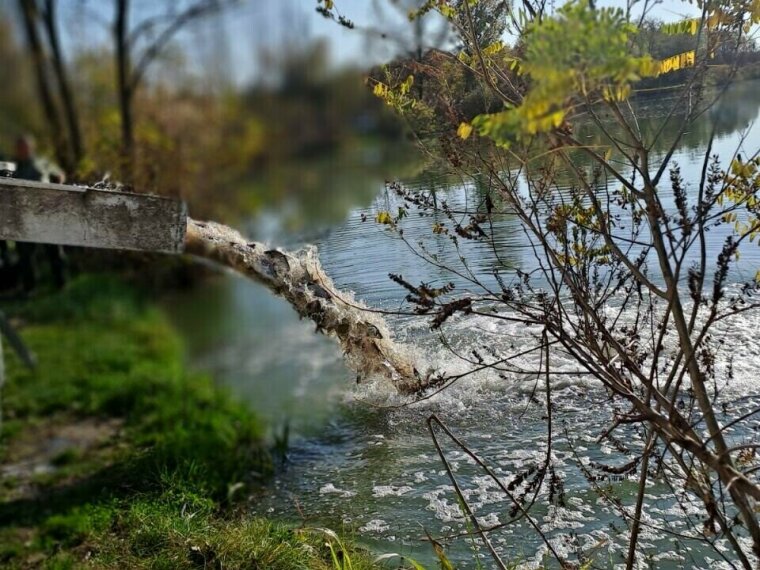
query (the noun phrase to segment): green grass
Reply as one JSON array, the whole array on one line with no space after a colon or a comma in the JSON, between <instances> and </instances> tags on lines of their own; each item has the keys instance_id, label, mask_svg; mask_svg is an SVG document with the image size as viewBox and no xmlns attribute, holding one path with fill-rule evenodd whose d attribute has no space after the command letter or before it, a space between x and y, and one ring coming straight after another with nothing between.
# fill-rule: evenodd
<instances>
[{"instance_id":1,"label":"green grass","mask_svg":"<svg viewBox=\"0 0 760 570\"><path fill-rule=\"evenodd\" d=\"M206 377L184 370L181 342L161 314L136 291L115 279L89 276L73 281L65 290L24 305L1 307L21 324L21 334L40 361L37 370L27 371L6 348L7 382L3 394L2 463L12 463L20 445L35 446L28 434L43 433L97 418L119 424L111 438L85 450L68 448L51 457L52 473L4 478L0 493L0 563L3 568L212 568L293 569L372 568L368 553L331 538L247 516L238 501L271 472L271 459L261 440L262 427L252 413Z\"/></svg>"}]
</instances>

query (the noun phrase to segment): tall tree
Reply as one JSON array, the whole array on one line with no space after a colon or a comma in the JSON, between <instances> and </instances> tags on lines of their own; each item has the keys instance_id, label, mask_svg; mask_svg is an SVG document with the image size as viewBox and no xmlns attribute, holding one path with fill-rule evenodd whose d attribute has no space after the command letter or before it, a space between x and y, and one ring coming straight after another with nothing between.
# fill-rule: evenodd
<instances>
[{"instance_id":1,"label":"tall tree","mask_svg":"<svg viewBox=\"0 0 760 570\"><path fill-rule=\"evenodd\" d=\"M113 31L117 94L121 124L121 139L123 163L122 177L130 182L134 174L135 154L135 128L134 109L135 97L146 76L148 69L183 28L194 21L214 13L234 3L238 0L196 0L192 2L176 2L167 0L161 3L163 9L132 22L133 10L130 0L114 0L115 14L113 24Z\"/></svg>"},{"instance_id":2,"label":"tall tree","mask_svg":"<svg viewBox=\"0 0 760 570\"><path fill-rule=\"evenodd\" d=\"M129 36L129 24L128 19L130 11L129 0L116 0L116 12L113 31L115 44L116 82L121 124L121 137L123 168L122 175L131 183L134 167L134 128L133 117L134 83L131 78L131 54Z\"/></svg>"},{"instance_id":3,"label":"tall tree","mask_svg":"<svg viewBox=\"0 0 760 570\"><path fill-rule=\"evenodd\" d=\"M63 122L55 98L48 69L49 65L49 58L41 37L38 25L39 19L39 7L36 0L19 0L20 12L24 26L29 51L34 65L37 88L45 119L51 133L56 156L66 170L70 171L73 166L69 154L63 128Z\"/></svg>"},{"instance_id":4,"label":"tall tree","mask_svg":"<svg viewBox=\"0 0 760 570\"><path fill-rule=\"evenodd\" d=\"M57 0L44 0L44 7L41 11L42 20L50 48L51 60L57 83L68 133L71 157L74 166L78 165L84 156L84 144L77 107L71 87L67 69L60 43L57 22Z\"/></svg>"},{"instance_id":5,"label":"tall tree","mask_svg":"<svg viewBox=\"0 0 760 570\"><path fill-rule=\"evenodd\" d=\"M26 48L23 44L23 38L18 37L19 31L7 12L0 10L0 85L4 86L0 93L0 133L4 134L3 139L23 130L39 130L39 112L34 105L30 106L29 102L36 99L36 90L34 68L30 66Z\"/></svg>"},{"instance_id":6,"label":"tall tree","mask_svg":"<svg viewBox=\"0 0 760 570\"><path fill-rule=\"evenodd\" d=\"M77 109L70 83L67 67L60 43L56 15L57 0L19 0L19 9L26 34L28 47L34 66L39 97L58 160L69 174L73 174L84 155L84 143Z\"/></svg>"}]
</instances>

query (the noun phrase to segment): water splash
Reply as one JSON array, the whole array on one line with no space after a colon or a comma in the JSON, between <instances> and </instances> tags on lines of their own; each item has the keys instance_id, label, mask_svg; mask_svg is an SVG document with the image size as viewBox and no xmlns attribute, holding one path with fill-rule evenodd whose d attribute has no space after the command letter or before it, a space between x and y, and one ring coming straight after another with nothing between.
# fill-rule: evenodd
<instances>
[{"instance_id":1,"label":"water splash","mask_svg":"<svg viewBox=\"0 0 760 570\"><path fill-rule=\"evenodd\" d=\"M249 241L236 231L224 225L188 219L184 252L219 263L265 286L289 303L301 317L308 318L316 324L317 330L338 340L348 364L357 374L357 382L370 377L385 377L403 394L414 394L428 386L430 374L424 378L413 365L409 350L395 341L382 316L354 298L351 293L338 290L322 269L315 247L309 246L293 252L270 248L262 243Z\"/></svg>"}]
</instances>

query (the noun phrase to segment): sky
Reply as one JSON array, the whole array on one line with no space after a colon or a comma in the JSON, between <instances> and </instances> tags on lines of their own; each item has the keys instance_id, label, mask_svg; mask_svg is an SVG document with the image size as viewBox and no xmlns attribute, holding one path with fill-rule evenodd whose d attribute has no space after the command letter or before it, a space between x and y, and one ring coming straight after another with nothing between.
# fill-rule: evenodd
<instances>
[{"instance_id":1,"label":"sky","mask_svg":"<svg viewBox=\"0 0 760 570\"><path fill-rule=\"evenodd\" d=\"M313 13L312 32L318 35L334 37L335 50L341 52L340 56L349 59L353 57L363 57L360 48L362 39L355 36L360 35L349 31L336 33L336 25L315 13L316 0L257 0L263 4L268 4L274 6L278 4L289 4L298 5L304 14L309 12ZM335 3L342 13L354 21L357 25L364 26L373 23L376 12L373 8L373 4L383 2L370 0L336 0ZM699 11L694 4L683 0L661 0L650 12L652 16L665 21L672 21L686 17L699 15ZM623 8L627 5L625 0L597 0L597 7L618 7ZM274 16L276 8L269 13Z\"/></svg>"},{"instance_id":2,"label":"sky","mask_svg":"<svg viewBox=\"0 0 760 570\"><path fill-rule=\"evenodd\" d=\"M398 49L397 43L360 30L348 30L316 13L317 0L240 0L240 5L210 21L205 21L185 31L179 39L191 54L188 62L200 72L241 85L257 81L262 78L261 52L265 50L306 49L316 40L327 41L334 66L351 65L365 67L390 59ZM113 16L113 3L109 0L59 0L59 10L62 20L63 38L66 48L76 50L108 42L109 26ZM405 29L408 25L403 12L389 8L391 0L335 0L336 6L360 28ZM700 14L693 4L682 0L660 0L650 14L664 21L672 21ZM149 0L132 0L134 21L165 4ZM597 6L625 7L625 0L597 0ZM0 4L10 4L10 0L0 0ZM175 5L179 6L183 0L176 0ZM434 21L431 28L437 29Z\"/></svg>"},{"instance_id":3,"label":"sky","mask_svg":"<svg viewBox=\"0 0 760 570\"><path fill-rule=\"evenodd\" d=\"M386 60L393 55L394 42L369 37L361 30L348 30L315 13L316 0L249 0L249 5L242 8L240 12L231 19L232 37L250 37L250 43L236 42L232 47L234 59L241 62L250 57L250 46L276 46L295 39L299 41L322 39L328 41L335 65L352 65L367 66ZM386 7L390 0L334 0L342 14L349 18L361 28L403 25L403 17ZM672 21L699 15L699 10L691 3L681 0L661 0L650 12L652 16L665 21ZM625 0L597 0L597 6L625 7ZM256 72L255 62L248 70L241 66L242 75L251 78ZM297 29L295 37L289 30L294 24Z\"/></svg>"}]
</instances>

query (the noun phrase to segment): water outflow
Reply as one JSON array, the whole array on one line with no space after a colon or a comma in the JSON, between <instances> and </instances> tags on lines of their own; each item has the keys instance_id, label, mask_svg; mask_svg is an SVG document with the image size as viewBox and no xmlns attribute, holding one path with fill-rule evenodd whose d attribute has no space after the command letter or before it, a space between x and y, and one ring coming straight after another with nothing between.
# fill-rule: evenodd
<instances>
[{"instance_id":1,"label":"water outflow","mask_svg":"<svg viewBox=\"0 0 760 570\"><path fill-rule=\"evenodd\" d=\"M287 301L301 317L310 318L316 325L318 331L338 339L348 364L357 374L357 381L370 377L382 376L389 380L401 394L417 393L428 385L428 380L420 375L403 346L395 342L383 318L355 299L351 293L339 291L322 269L315 247L308 246L295 252L289 252L271 248L262 243L249 241L236 231L224 225L188 219L184 252L219 263L269 288L273 293Z\"/></svg>"}]
</instances>

